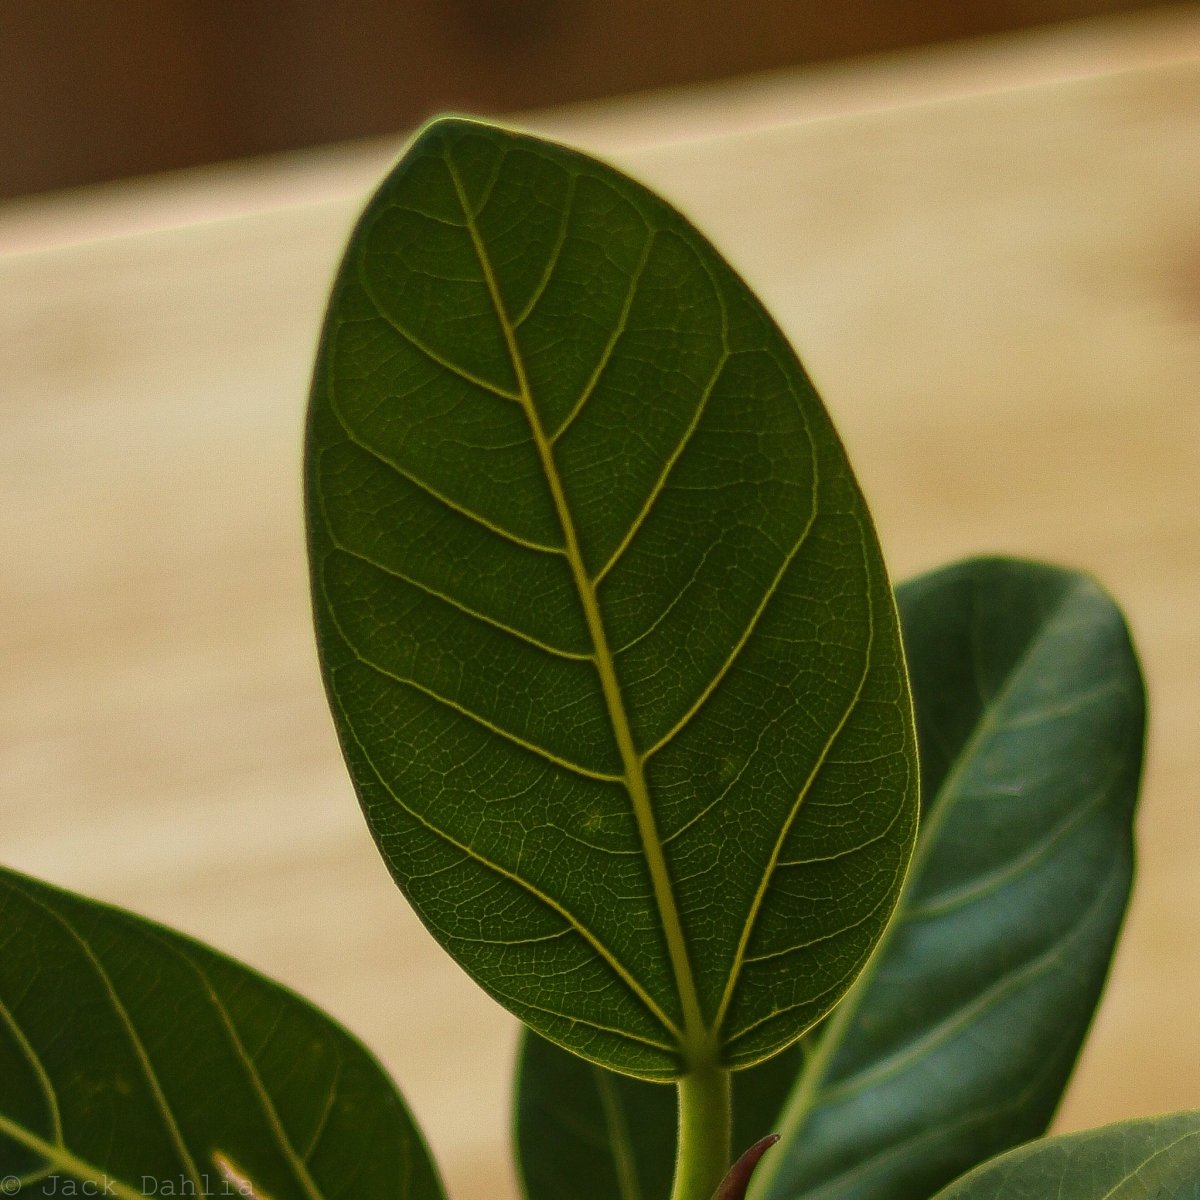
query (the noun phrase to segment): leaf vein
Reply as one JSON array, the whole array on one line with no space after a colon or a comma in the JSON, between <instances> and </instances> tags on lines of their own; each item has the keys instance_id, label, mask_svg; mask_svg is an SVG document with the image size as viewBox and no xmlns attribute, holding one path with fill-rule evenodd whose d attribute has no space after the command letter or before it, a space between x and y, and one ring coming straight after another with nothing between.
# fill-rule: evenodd
<instances>
[{"instance_id":1,"label":"leaf vein","mask_svg":"<svg viewBox=\"0 0 1200 1200\"><path fill-rule=\"evenodd\" d=\"M594 770L579 763L558 755L537 743L524 738L454 700L415 680L399 674L370 659L355 646L341 626L326 599L329 614L349 651L360 664L384 678L411 689L471 721L495 735L522 749L580 777L607 783L621 783L624 776Z\"/></svg>"},{"instance_id":2,"label":"leaf vein","mask_svg":"<svg viewBox=\"0 0 1200 1200\"><path fill-rule=\"evenodd\" d=\"M339 1054L336 1061L333 1079L329 1086L321 1114L301 1154L302 1161L306 1164L310 1162L327 1129L334 1109L344 1070L344 1061Z\"/></svg>"},{"instance_id":3,"label":"leaf vein","mask_svg":"<svg viewBox=\"0 0 1200 1200\"><path fill-rule=\"evenodd\" d=\"M819 944L837 939L868 923L889 903L890 897L885 895L876 901L869 911L856 920L831 932L822 934L803 942L797 943L782 949L753 956L747 956L743 961L743 965L785 957Z\"/></svg>"},{"instance_id":4,"label":"leaf vein","mask_svg":"<svg viewBox=\"0 0 1200 1200\"><path fill-rule=\"evenodd\" d=\"M597 362L579 396L557 429L549 435L549 442L552 446L563 436L582 412L609 363L620 339L626 329L636 293L647 266L657 231L649 228L638 264L632 273L618 318Z\"/></svg>"},{"instance_id":5,"label":"leaf vein","mask_svg":"<svg viewBox=\"0 0 1200 1200\"><path fill-rule=\"evenodd\" d=\"M733 997L749 942L786 841L802 806L837 741L862 697L870 673L875 631L873 609L868 605L867 637L862 672L847 706L831 732L800 789L786 820L782 824L740 935L715 1024L717 1028L721 1027ZM862 545L863 559L866 566L866 546ZM860 539L864 533L859 525Z\"/></svg>"},{"instance_id":6,"label":"leaf vein","mask_svg":"<svg viewBox=\"0 0 1200 1200\"><path fill-rule=\"evenodd\" d=\"M859 967L856 961L835 980L815 994L773 1010L743 1026L727 1038L725 1044L730 1047L759 1028L772 1022L792 1011L802 1008L811 1008L823 1001L826 997L839 994L848 980L852 981L857 975ZM754 1066L761 1058L750 1063L740 1063L739 1067ZM769 1051L765 1057L771 1057L775 1051Z\"/></svg>"},{"instance_id":7,"label":"leaf vein","mask_svg":"<svg viewBox=\"0 0 1200 1200\"><path fill-rule=\"evenodd\" d=\"M790 868L799 868L820 863L827 863L849 857L886 838L894 827L899 815L898 810L882 832L864 842L855 845L826 855L815 855L807 858L782 861L776 864L779 869Z\"/></svg>"},{"instance_id":8,"label":"leaf vein","mask_svg":"<svg viewBox=\"0 0 1200 1200\"><path fill-rule=\"evenodd\" d=\"M165 945L191 967L215 1010L236 1056L246 1072L252 1088L279 1148L306 1196L311 1200L323 1200L323 1195L313 1179L305 1163L293 1145L253 1057L246 1048L231 1014L204 968L183 949L163 941Z\"/></svg>"},{"instance_id":9,"label":"leaf vein","mask_svg":"<svg viewBox=\"0 0 1200 1200\"><path fill-rule=\"evenodd\" d=\"M485 869L515 885L543 904L571 926L670 1034L677 1035L679 1031L634 975L607 946L597 937L569 909L526 879L484 856L468 844L460 841L415 809L404 803L375 767L372 758L352 727L348 727L350 734L381 786L399 807L430 832ZM658 1044L631 1034L625 1034L634 1040L646 1041L651 1045ZM560 1013L555 1014L566 1019L579 1020Z\"/></svg>"},{"instance_id":10,"label":"leaf vein","mask_svg":"<svg viewBox=\"0 0 1200 1200\"><path fill-rule=\"evenodd\" d=\"M622 1110L620 1097L612 1073L592 1064L591 1073L599 1098L618 1181L619 1200L643 1200L638 1176L636 1155L625 1114Z\"/></svg>"},{"instance_id":11,"label":"leaf vein","mask_svg":"<svg viewBox=\"0 0 1200 1200\"><path fill-rule=\"evenodd\" d=\"M1200 1137L1200 1131L1190 1130L1185 1132L1173 1141L1164 1146L1158 1147L1138 1164L1129 1172L1114 1184L1099 1200L1111 1200L1125 1184L1136 1179L1151 1163L1162 1156L1171 1152L1184 1142Z\"/></svg>"},{"instance_id":12,"label":"leaf vein","mask_svg":"<svg viewBox=\"0 0 1200 1200\"><path fill-rule=\"evenodd\" d=\"M680 1037L681 1046L697 1060L709 1058L715 1051L703 1021L688 948L642 765L638 758L595 590L587 574L550 442L542 426L529 387L514 328L507 316L486 249L474 222L469 219L470 209L462 182L449 156L447 163L469 226L481 268L489 286L496 317L504 333L526 416L538 450L563 533L566 552L595 651L597 672L616 743L624 768L624 781L647 860L653 893L683 1018L685 1037L672 1025L667 1026Z\"/></svg>"},{"instance_id":13,"label":"leaf vein","mask_svg":"<svg viewBox=\"0 0 1200 1200\"><path fill-rule=\"evenodd\" d=\"M863 1002L874 974L897 930L905 923L910 896L941 829L959 799L959 787L967 765L985 743L993 729L1001 725L1000 712L1018 686L1022 676L1036 656L1041 639L1068 604L1073 588L1055 599L995 695L985 700L971 733L957 749L940 742L949 767L923 811L919 836L895 916L884 932L872 956L833 1015L811 1058L807 1060L780 1117L786 1138L796 1138L810 1118L833 1059ZM986 692L980 676L977 640L980 632L976 621L972 630L971 665L976 691L982 698ZM935 737L941 728L934 726Z\"/></svg>"},{"instance_id":14,"label":"leaf vein","mask_svg":"<svg viewBox=\"0 0 1200 1200\"><path fill-rule=\"evenodd\" d=\"M1049 856L1057 846L1097 810L1108 796L1107 789L1100 789L1087 803L1071 809L1066 818L1041 837L1033 847L1000 869L991 872L959 888L909 906L903 915L903 922L923 921L934 919L976 902L1030 871ZM1110 775L1110 781L1117 773L1115 768Z\"/></svg>"},{"instance_id":15,"label":"leaf vein","mask_svg":"<svg viewBox=\"0 0 1200 1200\"><path fill-rule=\"evenodd\" d=\"M0 1017L9 1028L23 1054L33 1069L49 1108L54 1141L61 1144L63 1140L63 1129L57 1093L49 1076L44 1064L17 1021L12 1011L0 999Z\"/></svg>"},{"instance_id":16,"label":"leaf vein","mask_svg":"<svg viewBox=\"0 0 1200 1200\"><path fill-rule=\"evenodd\" d=\"M910 1043L885 1059L873 1064L861 1072L826 1089L823 1094L823 1103L845 1099L904 1071L972 1026L981 1016L1027 984L1046 974L1063 961L1069 961L1068 948L1086 927L1096 912L1102 908L1119 882L1119 873L1114 872L1077 919L1046 950L998 980L970 1003L958 1009Z\"/></svg>"},{"instance_id":17,"label":"leaf vein","mask_svg":"<svg viewBox=\"0 0 1200 1200\"><path fill-rule=\"evenodd\" d=\"M648 518L677 464L680 460L701 422L718 381L731 356L728 340L728 313L723 294L717 287L715 290L722 316L722 351L701 393L692 417L664 465L638 512L623 536L592 580L593 587L597 587L618 562ZM620 653L644 637L644 633L616 652ZM650 628L658 624L657 620Z\"/></svg>"},{"instance_id":18,"label":"leaf vein","mask_svg":"<svg viewBox=\"0 0 1200 1200\"><path fill-rule=\"evenodd\" d=\"M561 258L565 245L577 188L579 175L571 173L557 237L539 281L525 304L513 320L514 328L519 328L532 313L541 299Z\"/></svg>"},{"instance_id":19,"label":"leaf vein","mask_svg":"<svg viewBox=\"0 0 1200 1200\"><path fill-rule=\"evenodd\" d=\"M108 1194L117 1196L121 1200L144 1200L144 1192L134 1189L111 1175L108 1171L82 1159L72 1153L62 1144L49 1142L0 1113L0 1132L24 1147L42 1155L53 1168L60 1168L77 1179L111 1189ZM40 1173L30 1178L31 1183L46 1178L48 1173Z\"/></svg>"},{"instance_id":20,"label":"leaf vein","mask_svg":"<svg viewBox=\"0 0 1200 1200\"><path fill-rule=\"evenodd\" d=\"M984 1108L951 1123L939 1123L932 1126L921 1124L907 1132L902 1138L883 1148L872 1157L857 1161L831 1176L825 1177L817 1188L805 1194L805 1200L819 1200L820 1196L841 1197L846 1194L844 1189L851 1181L877 1174L882 1166L899 1158L914 1147L940 1142L952 1143L956 1136L973 1128L985 1125L996 1118L1022 1113L1036 1092L1049 1068L1045 1069L1011 1099ZM973 1164L963 1163L960 1169L966 1170ZM1053 1065L1052 1056L1048 1062Z\"/></svg>"},{"instance_id":21,"label":"leaf vein","mask_svg":"<svg viewBox=\"0 0 1200 1200\"><path fill-rule=\"evenodd\" d=\"M501 526L454 500L388 456L363 441L342 417L335 402L331 406L349 442L393 471L443 506L510 543L535 552L557 555L564 554L563 548L539 543L525 538ZM322 495L322 508L326 526L332 537L333 533L332 525L324 508L324 499Z\"/></svg>"},{"instance_id":22,"label":"leaf vein","mask_svg":"<svg viewBox=\"0 0 1200 1200\"><path fill-rule=\"evenodd\" d=\"M431 586L342 542L331 531L331 541L338 550L393 578L400 580L429 596L444 602L467 616L508 635L521 642L555 657L571 661L594 661L594 655L585 652L569 651L553 645L468 605L448 593Z\"/></svg>"},{"instance_id":23,"label":"leaf vein","mask_svg":"<svg viewBox=\"0 0 1200 1200\"><path fill-rule=\"evenodd\" d=\"M807 541L816 523L817 512L815 502L808 519L795 543L777 570L744 630L729 652L724 661L691 705L668 731L643 753L643 761L647 760L670 743L691 721L715 692L751 638L770 602L774 598L785 575Z\"/></svg>"},{"instance_id":24,"label":"leaf vein","mask_svg":"<svg viewBox=\"0 0 1200 1200\"><path fill-rule=\"evenodd\" d=\"M11 885L31 903L40 908L62 927L78 946L99 980L121 1025L125 1029L169 1139L182 1164L196 1186L202 1190L201 1175L186 1143L146 1048L106 969L85 938L68 919L36 895Z\"/></svg>"},{"instance_id":25,"label":"leaf vein","mask_svg":"<svg viewBox=\"0 0 1200 1200\"><path fill-rule=\"evenodd\" d=\"M519 403L519 396L505 388L476 374L446 358L400 324L379 302L367 280L361 260L358 265L359 281L365 295L383 322L397 334L411 345L432 363L463 381L507 402Z\"/></svg>"}]
</instances>

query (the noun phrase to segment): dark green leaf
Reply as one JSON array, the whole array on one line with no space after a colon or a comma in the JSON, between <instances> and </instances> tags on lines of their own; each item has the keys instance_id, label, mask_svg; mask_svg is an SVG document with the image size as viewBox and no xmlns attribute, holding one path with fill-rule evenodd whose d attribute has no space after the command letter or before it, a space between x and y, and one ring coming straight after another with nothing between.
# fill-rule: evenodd
<instances>
[{"instance_id":1,"label":"dark green leaf","mask_svg":"<svg viewBox=\"0 0 1200 1200\"><path fill-rule=\"evenodd\" d=\"M923 784L922 836L901 906L872 965L822 1031L783 1118L784 1141L764 1164L752 1191L777 1200L921 1200L969 1167L1046 1130L1069 1077L1103 985L1127 901L1132 873L1132 820L1140 776L1144 735L1144 693L1138 665L1119 609L1090 578L1073 572L1008 560L975 560L922 577L898 590L917 713Z\"/></svg>"},{"instance_id":2,"label":"dark green leaf","mask_svg":"<svg viewBox=\"0 0 1200 1200\"><path fill-rule=\"evenodd\" d=\"M675 1089L617 1074L565 1051L527 1030L522 1041L517 1068L515 1123L517 1163L526 1196L533 1200L665 1200L670 1191L675 1163L676 1129Z\"/></svg>"},{"instance_id":3,"label":"dark green leaf","mask_svg":"<svg viewBox=\"0 0 1200 1200\"><path fill-rule=\"evenodd\" d=\"M671 1188L676 1152L676 1089L617 1074L585 1061L526 1030L518 1059L515 1122L518 1168L528 1200L666 1200ZM799 1046L793 1046L754 1068L733 1074L733 1145L736 1154L768 1134L803 1060Z\"/></svg>"},{"instance_id":4,"label":"dark green leaf","mask_svg":"<svg viewBox=\"0 0 1200 1200\"><path fill-rule=\"evenodd\" d=\"M394 1088L369 1054L341 1028L288 991L198 943L152 923L0 868L0 1176L17 1180L21 1197L79 1194L115 1195L127 1200L145 1195L253 1194L278 1200L442 1200L443 1192L417 1129Z\"/></svg>"},{"instance_id":5,"label":"dark green leaf","mask_svg":"<svg viewBox=\"0 0 1200 1200\"><path fill-rule=\"evenodd\" d=\"M583 155L495 128L450 119L427 127L371 202L353 237L331 301L313 388L307 462L314 602L324 674L343 747L372 830L393 873L430 929L483 986L539 1032L587 1057L647 1078L671 1079L696 1062L753 1063L787 1045L830 1008L858 973L892 910L915 832L915 748L896 615L869 517L826 413L776 326L701 234L647 190Z\"/></svg>"},{"instance_id":6,"label":"dark green leaf","mask_svg":"<svg viewBox=\"0 0 1200 1200\"><path fill-rule=\"evenodd\" d=\"M987 1162L936 1195L935 1200L1200 1200L1200 1110L1122 1122L1094 1130L1035 1141Z\"/></svg>"},{"instance_id":7,"label":"dark green leaf","mask_svg":"<svg viewBox=\"0 0 1200 1200\"><path fill-rule=\"evenodd\" d=\"M976 1162L1044 1131L1064 1087L1101 989L1128 893L1132 851L1131 821L1141 758L1144 702L1139 672L1120 614L1104 594L1084 576L1030 563L990 560L964 563L904 584L898 591L914 693L928 799L912 879L878 957L838 1011L786 1055L734 1076L736 1149L781 1125L780 1106L807 1053L809 1063L787 1121L791 1141L765 1158L751 1192L778 1199L921 1200ZM600 1200L609 1195L665 1200L675 1144L673 1097L667 1091L602 1073L530 1038L524 1050L518 1096L518 1141L522 1171L530 1200ZM640 1193L597 1187L570 1174L570 1161L587 1142L596 1179L613 1179L613 1152L590 1076L604 1079L633 1135Z\"/></svg>"}]
</instances>

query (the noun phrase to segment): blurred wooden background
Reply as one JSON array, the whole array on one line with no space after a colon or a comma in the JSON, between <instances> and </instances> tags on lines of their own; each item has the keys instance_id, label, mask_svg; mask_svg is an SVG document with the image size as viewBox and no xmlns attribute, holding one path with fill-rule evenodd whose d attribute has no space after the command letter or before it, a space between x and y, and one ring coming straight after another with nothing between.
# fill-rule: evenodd
<instances>
[{"instance_id":1,"label":"blurred wooden background","mask_svg":"<svg viewBox=\"0 0 1200 1200\"><path fill-rule=\"evenodd\" d=\"M339 0L2 0L0 18L0 198L411 128L434 111L506 112L917 45L1151 5L1145 0L848 0L832 5L816 0Z\"/></svg>"}]
</instances>

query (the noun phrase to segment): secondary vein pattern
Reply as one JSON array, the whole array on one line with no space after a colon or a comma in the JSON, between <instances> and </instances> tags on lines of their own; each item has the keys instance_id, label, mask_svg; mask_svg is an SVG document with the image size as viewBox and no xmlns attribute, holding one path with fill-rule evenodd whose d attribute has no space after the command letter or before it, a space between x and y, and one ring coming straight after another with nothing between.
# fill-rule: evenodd
<instances>
[{"instance_id":1,"label":"secondary vein pattern","mask_svg":"<svg viewBox=\"0 0 1200 1200\"><path fill-rule=\"evenodd\" d=\"M752 1057L795 1036L833 1001L889 910L912 832L911 732L893 607L867 515L821 405L773 323L700 235L662 202L598 163L512 134L446 121L430 129L368 209L339 278L315 384L308 453L316 604L328 689L360 794L385 858L427 923L483 985L541 1032L596 1060L655 1079L695 1064Z\"/></svg>"}]
</instances>

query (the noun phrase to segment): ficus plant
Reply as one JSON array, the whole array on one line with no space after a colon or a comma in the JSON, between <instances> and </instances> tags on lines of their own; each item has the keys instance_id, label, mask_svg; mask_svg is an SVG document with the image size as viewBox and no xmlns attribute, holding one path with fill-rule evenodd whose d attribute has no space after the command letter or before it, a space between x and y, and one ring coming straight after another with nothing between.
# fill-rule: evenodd
<instances>
[{"instance_id":1,"label":"ficus plant","mask_svg":"<svg viewBox=\"0 0 1200 1200\"><path fill-rule=\"evenodd\" d=\"M1103 986L1131 884L1133 815L1144 743L1144 689L1123 618L1096 582L1071 570L1009 559L973 559L892 588L865 503L828 415L785 338L740 278L686 219L638 184L577 152L488 125L445 118L419 134L358 221L334 287L314 374L305 463L313 606L325 686L350 772L382 858L427 927L473 979L526 1025L515 1080L515 1145L526 1200L1120 1200L1195 1197L1200 1173L1200 1111L1044 1138ZM242 1195L274 1200L443 1200L441 1182L413 1118L377 1063L348 1033L284 988L182 935L7 870L0 878L0 1188L7 1195Z\"/></svg>"}]
</instances>

